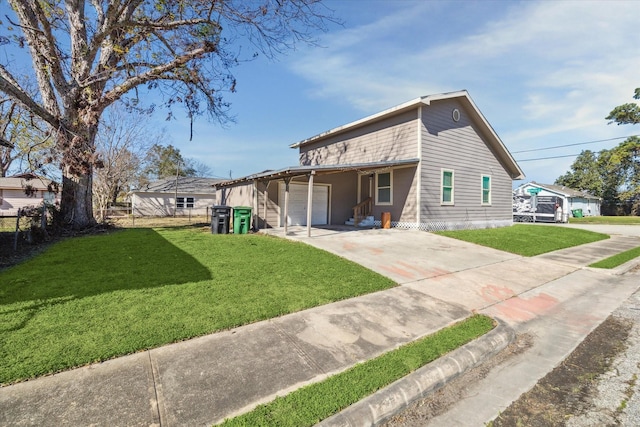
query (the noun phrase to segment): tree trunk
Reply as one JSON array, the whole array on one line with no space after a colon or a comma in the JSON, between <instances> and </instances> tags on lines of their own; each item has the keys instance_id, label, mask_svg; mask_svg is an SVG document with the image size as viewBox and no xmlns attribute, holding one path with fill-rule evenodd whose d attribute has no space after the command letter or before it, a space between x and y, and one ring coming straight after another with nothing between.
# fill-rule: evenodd
<instances>
[{"instance_id":1,"label":"tree trunk","mask_svg":"<svg viewBox=\"0 0 640 427\"><path fill-rule=\"evenodd\" d=\"M96 222L93 214L92 195L92 174L90 173L74 176L70 174L65 169L63 176L61 206L61 212L64 223L74 229L84 229L94 225Z\"/></svg>"},{"instance_id":2,"label":"tree trunk","mask_svg":"<svg viewBox=\"0 0 640 427\"><path fill-rule=\"evenodd\" d=\"M62 171L63 178L62 187L61 212L64 225L76 230L86 229L96 224L93 212L93 179L94 157L95 152L94 141L98 125L91 126L85 122L84 129L77 129L67 132L60 132L57 143L63 150Z\"/></svg>"}]
</instances>

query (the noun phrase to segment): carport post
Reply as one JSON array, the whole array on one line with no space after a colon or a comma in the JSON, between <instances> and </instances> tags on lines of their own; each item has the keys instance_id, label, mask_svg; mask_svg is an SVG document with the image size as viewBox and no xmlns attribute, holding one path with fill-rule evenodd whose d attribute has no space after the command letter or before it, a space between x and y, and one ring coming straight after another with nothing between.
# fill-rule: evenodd
<instances>
[{"instance_id":1,"label":"carport post","mask_svg":"<svg viewBox=\"0 0 640 427\"><path fill-rule=\"evenodd\" d=\"M311 237L311 229L312 211L313 191L313 187L315 171L313 169L309 175L308 184L308 192L307 215L307 237Z\"/></svg>"},{"instance_id":2,"label":"carport post","mask_svg":"<svg viewBox=\"0 0 640 427\"><path fill-rule=\"evenodd\" d=\"M268 181L264 181L265 188L264 191L264 201L263 214L264 212L263 219L264 228L266 231L267 227L267 221L268 193L268 189L271 182L269 179Z\"/></svg>"},{"instance_id":3,"label":"carport post","mask_svg":"<svg viewBox=\"0 0 640 427\"><path fill-rule=\"evenodd\" d=\"M288 178L284 178L285 186L285 190L284 211L284 232L285 236L288 235L288 218L289 196L289 184L292 178L290 177L286 177Z\"/></svg>"}]
</instances>

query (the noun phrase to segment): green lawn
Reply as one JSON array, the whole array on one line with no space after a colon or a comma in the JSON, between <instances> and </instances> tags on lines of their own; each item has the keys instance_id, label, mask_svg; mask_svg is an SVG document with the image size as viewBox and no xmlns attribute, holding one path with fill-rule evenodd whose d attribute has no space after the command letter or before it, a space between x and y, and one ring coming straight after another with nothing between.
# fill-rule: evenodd
<instances>
[{"instance_id":1,"label":"green lawn","mask_svg":"<svg viewBox=\"0 0 640 427\"><path fill-rule=\"evenodd\" d=\"M570 218L569 221L572 224L602 224L635 225L640 225L640 216L588 216L590 217L576 218Z\"/></svg>"},{"instance_id":2,"label":"green lawn","mask_svg":"<svg viewBox=\"0 0 640 427\"><path fill-rule=\"evenodd\" d=\"M131 229L100 235L69 239L53 245L35 258L0 272L0 383L5 384L54 372L221 330L392 287L392 281L344 259L306 245L261 235L215 235L193 228Z\"/></svg>"},{"instance_id":3,"label":"green lawn","mask_svg":"<svg viewBox=\"0 0 640 427\"><path fill-rule=\"evenodd\" d=\"M609 238L608 235L584 230L561 227L538 225L516 224L510 227L504 227L491 229L448 231L437 233L442 235L525 256L533 256L553 251Z\"/></svg>"},{"instance_id":4,"label":"green lawn","mask_svg":"<svg viewBox=\"0 0 640 427\"><path fill-rule=\"evenodd\" d=\"M312 426L423 366L449 352L490 331L494 326L493 320L485 316L475 315L464 321L376 358L357 365L344 372L330 377L324 381L307 386L259 407L249 413L225 421L222 425L226 427L237 426L268 426L295 427Z\"/></svg>"},{"instance_id":5,"label":"green lawn","mask_svg":"<svg viewBox=\"0 0 640 427\"><path fill-rule=\"evenodd\" d=\"M611 269L619 266L627 262L640 256L640 247L637 247L618 254L589 265L591 267L607 269Z\"/></svg>"}]
</instances>

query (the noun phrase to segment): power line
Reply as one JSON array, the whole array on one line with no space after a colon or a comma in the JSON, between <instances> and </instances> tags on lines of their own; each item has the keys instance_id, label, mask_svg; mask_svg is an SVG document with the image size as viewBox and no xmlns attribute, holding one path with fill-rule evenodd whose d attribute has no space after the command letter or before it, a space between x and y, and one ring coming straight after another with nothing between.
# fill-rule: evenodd
<instances>
[{"instance_id":1,"label":"power line","mask_svg":"<svg viewBox=\"0 0 640 427\"><path fill-rule=\"evenodd\" d=\"M574 154L570 155L567 155L555 156L539 158L528 159L516 160L518 162L534 161L543 160L554 159L570 157L576 157L580 155L581 154Z\"/></svg>"},{"instance_id":2,"label":"power line","mask_svg":"<svg viewBox=\"0 0 640 427\"><path fill-rule=\"evenodd\" d=\"M621 139L625 139L640 136L640 135L631 135L629 136L618 137L607 139L599 140L577 143L569 144L549 147L539 148L527 150L515 151L510 152L513 154L529 152L548 150L567 147L582 145L591 144L601 142L606 142ZM568 155L564 157L569 157Z\"/></svg>"}]
</instances>

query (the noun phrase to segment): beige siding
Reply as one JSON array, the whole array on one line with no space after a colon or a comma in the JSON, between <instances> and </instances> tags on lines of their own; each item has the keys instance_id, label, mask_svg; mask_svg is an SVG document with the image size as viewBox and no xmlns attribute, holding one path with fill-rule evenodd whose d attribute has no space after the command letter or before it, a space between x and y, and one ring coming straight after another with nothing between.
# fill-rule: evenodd
<instances>
[{"instance_id":1,"label":"beige siding","mask_svg":"<svg viewBox=\"0 0 640 427\"><path fill-rule=\"evenodd\" d=\"M274 228L279 226L279 215L280 209L277 204L278 194L278 181L272 181L267 187L265 183L259 183L258 188L258 210L257 215L259 228L261 229L265 228L264 213L264 209L265 193L267 198L267 207L266 226L269 228Z\"/></svg>"},{"instance_id":2,"label":"beige siding","mask_svg":"<svg viewBox=\"0 0 640 427\"><path fill-rule=\"evenodd\" d=\"M247 184L238 185L222 190L225 196L220 195L221 191L216 192L220 203L231 207L238 206L248 206L253 207L255 195L253 183L249 183Z\"/></svg>"},{"instance_id":3,"label":"beige siding","mask_svg":"<svg viewBox=\"0 0 640 427\"><path fill-rule=\"evenodd\" d=\"M300 153L299 157L301 165L326 165L376 162L415 158L417 154L417 110L413 110L381 121L330 137L319 142L300 147Z\"/></svg>"},{"instance_id":4,"label":"beige siding","mask_svg":"<svg viewBox=\"0 0 640 427\"><path fill-rule=\"evenodd\" d=\"M391 170L392 174L392 205L377 205L375 202L376 182L374 177L371 185L372 189L373 207L372 215L379 221L383 212L390 212L392 223L406 223L415 226L417 222L417 203L416 199L417 189L417 166L410 167L396 168ZM369 176L367 175L362 177L362 200L369 196Z\"/></svg>"},{"instance_id":5,"label":"beige siding","mask_svg":"<svg viewBox=\"0 0 640 427\"><path fill-rule=\"evenodd\" d=\"M36 206L43 204L46 191L38 190L33 194L29 196L26 195L23 189L0 189L0 216L17 215L18 209L29 206Z\"/></svg>"},{"instance_id":6,"label":"beige siding","mask_svg":"<svg viewBox=\"0 0 640 427\"><path fill-rule=\"evenodd\" d=\"M133 200L133 214L137 216L170 216L174 214L175 206L175 194L159 193L145 192L147 193L134 193L132 198ZM175 214L179 216L198 215L209 215L211 206L216 205L216 196L213 194L182 194L178 191L178 197L194 197L194 208L178 208Z\"/></svg>"},{"instance_id":7,"label":"beige siding","mask_svg":"<svg viewBox=\"0 0 640 427\"><path fill-rule=\"evenodd\" d=\"M453 99L434 103L423 110L421 192L421 223L439 224L438 228L452 228L473 227L472 223L491 225L491 223L510 221L512 216L512 179L477 131L477 125L470 120L468 112ZM454 170L454 206L441 206L441 169ZM492 203L489 207L481 205L482 187L482 174L491 176ZM460 121L454 122L452 118L452 108L458 108L461 114Z\"/></svg>"}]
</instances>

